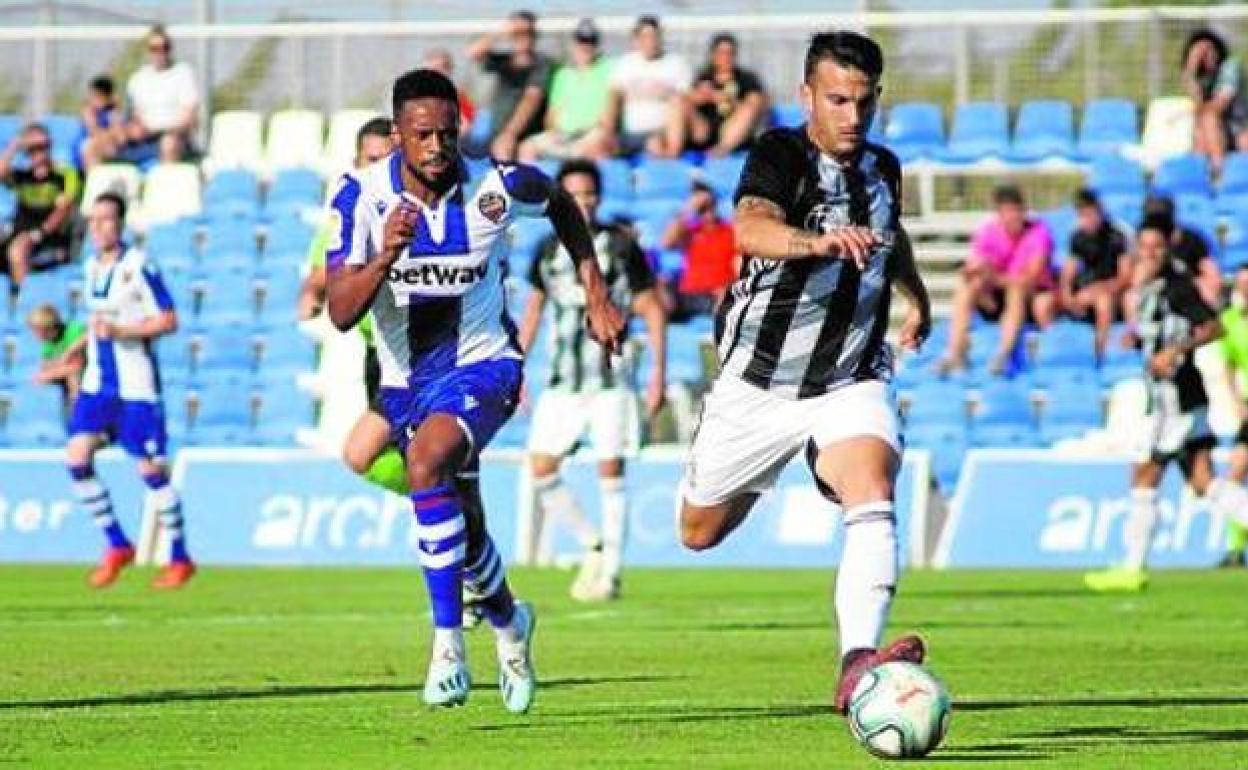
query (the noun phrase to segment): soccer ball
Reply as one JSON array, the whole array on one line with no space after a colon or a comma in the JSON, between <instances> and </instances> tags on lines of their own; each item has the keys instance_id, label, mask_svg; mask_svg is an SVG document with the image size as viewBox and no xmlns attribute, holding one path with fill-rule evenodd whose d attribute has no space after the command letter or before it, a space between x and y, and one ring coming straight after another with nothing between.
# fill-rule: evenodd
<instances>
[{"instance_id":1,"label":"soccer ball","mask_svg":"<svg viewBox=\"0 0 1248 770\"><path fill-rule=\"evenodd\" d=\"M909 758L922 757L937 747L948 730L951 717L951 699L942 684L922 666L906 662L888 662L872 668L863 675L852 694L848 711L848 721L853 736L871 753L882 758Z\"/></svg>"}]
</instances>

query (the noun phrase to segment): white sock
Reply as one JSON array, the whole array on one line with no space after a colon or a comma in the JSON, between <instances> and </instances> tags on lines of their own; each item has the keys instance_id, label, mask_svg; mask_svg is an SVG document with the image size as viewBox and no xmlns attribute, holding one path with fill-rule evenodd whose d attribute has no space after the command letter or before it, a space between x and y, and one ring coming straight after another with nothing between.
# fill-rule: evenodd
<instances>
[{"instance_id":1,"label":"white sock","mask_svg":"<svg viewBox=\"0 0 1248 770\"><path fill-rule=\"evenodd\" d=\"M1213 510L1221 516L1225 522L1233 521L1242 525L1248 526L1248 491L1241 485L1224 478L1216 478L1211 484L1206 494L1208 501Z\"/></svg>"},{"instance_id":2,"label":"white sock","mask_svg":"<svg viewBox=\"0 0 1248 770\"><path fill-rule=\"evenodd\" d=\"M627 534L627 502L625 492L625 480L621 477L600 478L600 488L602 512L602 527L603 551L602 572L604 577L610 580L618 579L622 565L622 554Z\"/></svg>"},{"instance_id":3,"label":"white sock","mask_svg":"<svg viewBox=\"0 0 1248 770\"><path fill-rule=\"evenodd\" d=\"M842 655L854 649L878 647L886 624L897 581L898 571L898 550L892 501L876 501L846 509L844 517L844 542L843 557L836 577L835 602Z\"/></svg>"},{"instance_id":4,"label":"white sock","mask_svg":"<svg viewBox=\"0 0 1248 770\"><path fill-rule=\"evenodd\" d=\"M1157 490L1148 488L1133 488L1131 492L1131 503L1129 518L1124 527L1123 536L1126 553L1125 568L1142 571L1147 565L1148 553L1156 526L1158 515L1157 502Z\"/></svg>"},{"instance_id":5,"label":"white sock","mask_svg":"<svg viewBox=\"0 0 1248 770\"><path fill-rule=\"evenodd\" d=\"M565 521L571 527L581 546L587 550L599 546L601 542L598 534L588 520L572 494L557 473L548 477L534 478L533 483L540 504L550 518Z\"/></svg>"},{"instance_id":6,"label":"white sock","mask_svg":"<svg viewBox=\"0 0 1248 770\"><path fill-rule=\"evenodd\" d=\"M496 638L499 645L504 646L514 646L519 644L523 641L523 637L516 623L518 613L513 613L513 617L512 621L501 627L494 627Z\"/></svg>"},{"instance_id":7,"label":"white sock","mask_svg":"<svg viewBox=\"0 0 1248 770\"><path fill-rule=\"evenodd\" d=\"M462 660L466 659L465 646L462 630L458 628L434 628L434 634L433 649L435 658L439 657L443 652L449 650L456 659Z\"/></svg>"}]
</instances>

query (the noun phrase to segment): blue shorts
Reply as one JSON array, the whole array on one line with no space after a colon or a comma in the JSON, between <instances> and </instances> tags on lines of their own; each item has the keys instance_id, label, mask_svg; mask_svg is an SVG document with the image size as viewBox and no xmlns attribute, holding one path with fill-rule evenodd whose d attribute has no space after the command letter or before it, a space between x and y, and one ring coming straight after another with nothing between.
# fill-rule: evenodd
<instances>
[{"instance_id":1,"label":"blue shorts","mask_svg":"<svg viewBox=\"0 0 1248 770\"><path fill-rule=\"evenodd\" d=\"M432 414L446 414L455 417L471 445L463 465L471 467L482 450L516 409L522 380L522 362L514 359L496 359L460 367L411 388L382 388L379 395L381 408L391 427L392 440L405 456L409 439Z\"/></svg>"},{"instance_id":2,"label":"blue shorts","mask_svg":"<svg viewBox=\"0 0 1248 770\"><path fill-rule=\"evenodd\" d=\"M118 442L130 456L142 459L162 459L166 456L167 438L163 405L159 402L135 401L125 400L117 396L99 394L81 393L75 402L69 425L70 437L82 434L101 435Z\"/></svg>"}]
</instances>

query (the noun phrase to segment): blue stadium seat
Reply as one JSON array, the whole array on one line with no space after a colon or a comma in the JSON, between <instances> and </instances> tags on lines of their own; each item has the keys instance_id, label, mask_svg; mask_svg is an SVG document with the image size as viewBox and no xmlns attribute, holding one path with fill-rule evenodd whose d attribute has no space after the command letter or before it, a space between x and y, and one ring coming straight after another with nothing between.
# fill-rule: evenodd
<instances>
[{"instance_id":1,"label":"blue stadium seat","mask_svg":"<svg viewBox=\"0 0 1248 770\"><path fill-rule=\"evenodd\" d=\"M598 217L602 222L627 221L632 221L634 200L616 197L604 197L601 202L598 209Z\"/></svg>"},{"instance_id":2,"label":"blue stadium seat","mask_svg":"<svg viewBox=\"0 0 1248 770\"><path fill-rule=\"evenodd\" d=\"M548 219L518 218L509 231L512 241L509 261L512 274L524 276L537 255L537 251L544 240L554 233Z\"/></svg>"},{"instance_id":3,"label":"blue stadium seat","mask_svg":"<svg viewBox=\"0 0 1248 770\"><path fill-rule=\"evenodd\" d=\"M1010 149L1008 131L1008 111L1004 104L990 102L973 102L958 106L955 113L948 145L939 158L948 162L959 163L971 163L991 157L1006 158Z\"/></svg>"},{"instance_id":4,"label":"blue stadium seat","mask_svg":"<svg viewBox=\"0 0 1248 770\"><path fill-rule=\"evenodd\" d=\"M310 370L316 365L316 343L300 331L298 327L292 324L281 325L279 324L260 337L261 346L260 369L264 370L284 368L303 370Z\"/></svg>"},{"instance_id":5,"label":"blue stadium seat","mask_svg":"<svg viewBox=\"0 0 1248 770\"><path fill-rule=\"evenodd\" d=\"M1117 153L1125 145L1133 145L1139 143L1138 109L1132 101L1121 99L1100 99L1088 103L1084 109L1077 149L1077 153L1084 158L1092 158L1102 154Z\"/></svg>"},{"instance_id":6,"label":"blue stadium seat","mask_svg":"<svg viewBox=\"0 0 1248 770\"><path fill-rule=\"evenodd\" d=\"M885 144L896 154L903 163L923 158L937 157L943 150L946 143L941 110L937 104L922 102L909 102L896 104L889 111L885 131Z\"/></svg>"},{"instance_id":7,"label":"blue stadium seat","mask_svg":"<svg viewBox=\"0 0 1248 770\"><path fill-rule=\"evenodd\" d=\"M312 426L315 414L313 404L309 396L297 387L293 380L267 382L258 393L258 402L256 426L251 435L257 443L276 445L293 444L297 429Z\"/></svg>"},{"instance_id":8,"label":"blue stadium seat","mask_svg":"<svg viewBox=\"0 0 1248 770\"><path fill-rule=\"evenodd\" d=\"M155 260L162 270L167 270L177 266L183 266L189 269L196 264L198 255L195 243L195 235L193 225L185 219L153 225L148 231L142 246L146 255Z\"/></svg>"},{"instance_id":9,"label":"blue stadium seat","mask_svg":"<svg viewBox=\"0 0 1248 770\"><path fill-rule=\"evenodd\" d=\"M1054 100L1037 100L1023 103L1018 116L1010 158L1017 162L1034 162L1050 157L1071 158L1074 154L1074 125L1073 110L1069 102Z\"/></svg>"},{"instance_id":10,"label":"blue stadium seat","mask_svg":"<svg viewBox=\"0 0 1248 770\"><path fill-rule=\"evenodd\" d=\"M1052 235L1054 246L1053 266L1055 270L1060 268L1069 255L1070 240L1077 226L1076 213L1073 206L1068 205L1040 212L1038 216L1048 227Z\"/></svg>"},{"instance_id":11,"label":"blue stadium seat","mask_svg":"<svg viewBox=\"0 0 1248 770\"><path fill-rule=\"evenodd\" d=\"M648 198L635 201L632 208L632 212L636 222L640 225L643 221L657 222L664 226L679 214L685 203L685 199L677 198Z\"/></svg>"},{"instance_id":12,"label":"blue stadium seat","mask_svg":"<svg viewBox=\"0 0 1248 770\"><path fill-rule=\"evenodd\" d=\"M970 446L986 448L1024 448L1037 447L1042 443L1036 428L1032 424L1025 422L1002 422L981 425L976 423L969 432Z\"/></svg>"},{"instance_id":13,"label":"blue stadium seat","mask_svg":"<svg viewBox=\"0 0 1248 770\"><path fill-rule=\"evenodd\" d=\"M80 165L79 146L86 135L86 130L78 116L69 114L52 114L41 117L40 121L48 131L53 146L52 152L55 159L64 163L69 163L76 166Z\"/></svg>"},{"instance_id":14,"label":"blue stadium seat","mask_svg":"<svg viewBox=\"0 0 1248 770\"><path fill-rule=\"evenodd\" d=\"M929 450L931 454L932 471L941 489L947 494L952 493L960 473L965 453L969 445L968 429L963 425L908 426L906 430L906 440L908 446Z\"/></svg>"},{"instance_id":15,"label":"blue stadium seat","mask_svg":"<svg viewBox=\"0 0 1248 770\"><path fill-rule=\"evenodd\" d=\"M315 229L299 217L283 217L273 221L267 229L264 241L263 258L265 262L303 263L316 233Z\"/></svg>"},{"instance_id":16,"label":"blue stadium seat","mask_svg":"<svg viewBox=\"0 0 1248 770\"><path fill-rule=\"evenodd\" d=\"M220 213L231 216L239 214L255 216L260 212L260 191L258 179L251 171L239 168L220 170L208 182L204 191L204 211L210 213Z\"/></svg>"},{"instance_id":17,"label":"blue stadium seat","mask_svg":"<svg viewBox=\"0 0 1248 770\"><path fill-rule=\"evenodd\" d=\"M1096 364L1094 344L1095 338L1093 327L1088 324L1064 321L1056 323L1038 336L1034 365L1039 376L1048 367L1084 367L1090 371L1094 369Z\"/></svg>"},{"instance_id":18,"label":"blue stadium seat","mask_svg":"<svg viewBox=\"0 0 1248 770\"><path fill-rule=\"evenodd\" d=\"M260 294L260 317L268 321L277 322L284 320L288 322L295 318L302 282L298 274L292 271L267 272L259 284Z\"/></svg>"},{"instance_id":19,"label":"blue stadium seat","mask_svg":"<svg viewBox=\"0 0 1248 770\"><path fill-rule=\"evenodd\" d=\"M1088 388L1053 388L1047 390L1044 409L1041 416L1040 437L1046 444L1081 435L1090 429L1100 426L1103 422L1102 407L1098 391L1096 397L1091 397Z\"/></svg>"},{"instance_id":20,"label":"blue stadium seat","mask_svg":"<svg viewBox=\"0 0 1248 770\"><path fill-rule=\"evenodd\" d=\"M968 420L965 390L961 384L953 381L930 380L919 384L911 394L909 407L905 414L907 429L911 426L966 426Z\"/></svg>"},{"instance_id":21,"label":"blue stadium seat","mask_svg":"<svg viewBox=\"0 0 1248 770\"><path fill-rule=\"evenodd\" d=\"M20 115L14 114L4 114L0 116L0 146L6 146L17 136L25 122L24 118Z\"/></svg>"},{"instance_id":22,"label":"blue stadium seat","mask_svg":"<svg viewBox=\"0 0 1248 770\"><path fill-rule=\"evenodd\" d=\"M702 168L701 174L704 181L721 197L731 197L734 193L739 182L745 161L745 155L738 154L717 158L708 158Z\"/></svg>"},{"instance_id":23,"label":"blue stadium seat","mask_svg":"<svg viewBox=\"0 0 1248 770\"><path fill-rule=\"evenodd\" d=\"M635 191L638 198L644 200L661 198L678 199L682 200L687 197L691 189L692 177L691 167L682 161L667 159L648 159L636 168L635 177Z\"/></svg>"},{"instance_id":24,"label":"blue stadium seat","mask_svg":"<svg viewBox=\"0 0 1248 770\"><path fill-rule=\"evenodd\" d=\"M1129 159L1114 155L1104 155L1093 158L1087 180L1087 186L1101 195L1112 194L1132 194L1142 198L1146 191L1144 172L1140 165Z\"/></svg>"},{"instance_id":25,"label":"blue stadium seat","mask_svg":"<svg viewBox=\"0 0 1248 770\"><path fill-rule=\"evenodd\" d=\"M198 389L195 393L194 417L189 426L185 442L191 445L221 444L226 445L244 444L254 425L254 407L250 395L239 391L237 387L214 385Z\"/></svg>"},{"instance_id":26,"label":"blue stadium seat","mask_svg":"<svg viewBox=\"0 0 1248 770\"><path fill-rule=\"evenodd\" d=\"M602 198L614 198L630 200L634 197L633 172L631 164L626 160L618 158L612 158L597 162L603 185Z\"/></svg>"},{"instance_id":27,"label":"blue stadium seat","mask_svg":"<svg viewBox=\"0 0 1248 770\"><path fill-rule=\"evenodd\" d=\"M1035 422L1029 389L1026 385L1008 380L997 380L986 384L979 389L977 400L978 405L971 425L976 426L1001 424L1030 426Z\"/></svg>"},{"instance_id":28,"label":"blue stadium seat","mask_svg":"<svg viewBox=\"0 0 1248 770\"><path fill-rule=\"evenodd\" d=\"M191 340L188 334L182 332L161 338L157 343L157 355L162 374L172 371L189 371L191 364Z\"/></svg>"},{"instance_id":29,"label":"blue stadium seat","mask_svg":"<svg viewBox=\"0 0 1248 770\"><path fill-rule=\"evenodd\" d=\"M1178 194L1174 199L1176 219L1178 223L1192 229L1204 237L1215 260L1220 258L1221 244L1218 234L1218 216L1215 202L1212 198L1201 194Z\"/></svg>"},{"instance_id":30,"label":"blue stadium seat","mask_svg":"<svg viewBox=\"0 0 1248 770\"><path fill-rule=\"evenodd\" d=\"M801 104L795 103L776 104L771 110L771 121L773 126L792 128L799 126L806 122L806 117L804 109Z\"/></svg>"},{"instance_id":31,"label":"blue stadium seat","mask_svg":"<svg viewBox=\"0 0 1248 770\"><path fill-rule=\"evenodd\" d=\"M478 146L483 145L488 142L490 136L492 124L492 118L491 111L487 108L478 108L475 114L468 134L465 138L465 143L471 146Z\"/></svg>"},{"instance_id":32,"label":"blue stadium seat","mask_svg":"<svg viewBox=\"0 0 1248 770\"><path fill-rule=\"evenodd\" d=\"M215 327L204 331L199 341L200 348L197 365L197 374L207 370L254 371L258 363L258 348L255 335L246 327L240 332L239 328Z\"/></svg>"},{"instance_id":33,"label":"blue stadium seat","mask_svg":"<svg viewBox=\"0 0 1248 770\"><path fill-rule=\"evenodd\" d=\"M66 426L59 389L53 387L35 386L27 381L5 395L9 405L4 432L9 443L19 446L62 446L66 439Z\"/></svg>"},{"instance_id":34,"label":"blue stadium seat","mask_svg":"<svg viewBox=\"0 0 1248 770\"><path fill-rule=\"evenodd\" d=\"M1209 198L1213 193L1209 163L1205 156L1193 153L1189 153L1168 158L1161 162L1153 177L1152 188L1155 193L1176 197L1182 195L1200 195Z\"/></svg>"},{"instance_id":35,"label":"blue stadium seat","mask_svg":"<svg viewBox=\"0 0 1248 770\"><path fill-rule=\"evenodd\" d=\"M315 170L303 168L293 168L280 171L274 180L267 194L265 204L265 213L270 219L275 219L285 214L318 208L322 203L322 181L320 176Z\"/></svg>"},{"instance_id":36,"label":"blue stadium seat","mask_svg":"<svg viewBox=\"0 0 1248 770\"><path fill-rule=\"evenodd\" d=\"M1223 274L1231 274L1241 266L1248 265L1248 222L1242 217L1231 217L1227 224L1220 263L1220 267Z\"/></svg>"},{"instance_id":37,"label":"blue stadium seat","mask_svg":"<svg viewBox=\"0 0 1248 770\"><path fill-rule=\"evenodd\" d=\"M1241 218L1248 216L1248 152L1233 152L1226 157L1223 166L1217 196L1217 204L1219 213L1230 216L1237 216Z\"/></svg>"}]
</instances>

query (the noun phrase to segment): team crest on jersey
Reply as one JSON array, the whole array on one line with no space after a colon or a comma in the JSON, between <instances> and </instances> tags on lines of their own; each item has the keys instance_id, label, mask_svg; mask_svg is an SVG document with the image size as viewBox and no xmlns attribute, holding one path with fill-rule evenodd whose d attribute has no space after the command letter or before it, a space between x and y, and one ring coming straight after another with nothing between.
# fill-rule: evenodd
<instances>
[{"instance_id":1,"label":"team crest on jersey","mask_svg":"<svg viewBox=\"0 0 1248 770\"><path fill-rule=\"evenodd\" d=\"M828 233L840 228L846 227L850 225L847 206L828 202L823 202L812 207L808 213L804 225L805 229L820 233Z\"/></svg>"},{"instance_id":2,"label":"team crest on jersey","mask_svg":"<svg viewBox=\"0 0 1248 770\"><path fill-rule=\"evenodd\" d=\"M478 207L481 214L494 223L498 223L506 213L507 207L506 199L498 193L494 192L486 192L478 199Z\"/></svg>"}]
</instances>

